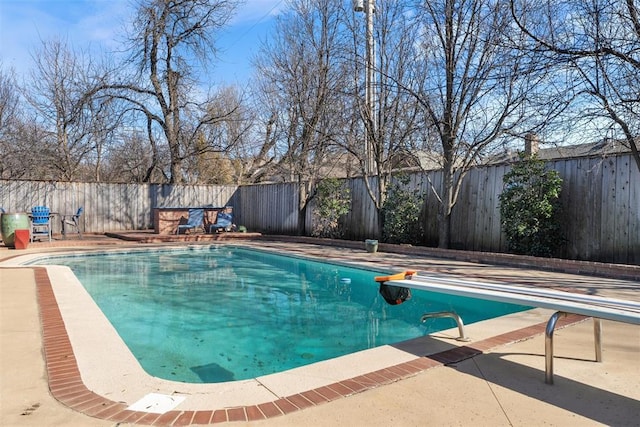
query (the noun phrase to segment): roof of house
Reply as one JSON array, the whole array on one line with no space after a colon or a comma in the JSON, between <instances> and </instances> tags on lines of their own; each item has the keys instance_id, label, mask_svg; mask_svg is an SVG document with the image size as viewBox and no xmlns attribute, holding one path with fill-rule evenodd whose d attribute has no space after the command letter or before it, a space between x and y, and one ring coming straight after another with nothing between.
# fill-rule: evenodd
<instances>
[{"instance_id":1,"label":"roof of house","mask_svg":"<svg viewBox=\"0 0 640 427\"><path fill-rule=\"evenodd\" d=\"M544 148L540 148L537 152L537 158L544 160L548 160L572 158L585 157L604 157L631 152L625 141L609 139L605 139L598 142L563 146L557 145ZM523 150L509 150L504 153L489 157L483 162L484 164L507 163L517 160L519 153Z\"/></svg>"}]
</instances>

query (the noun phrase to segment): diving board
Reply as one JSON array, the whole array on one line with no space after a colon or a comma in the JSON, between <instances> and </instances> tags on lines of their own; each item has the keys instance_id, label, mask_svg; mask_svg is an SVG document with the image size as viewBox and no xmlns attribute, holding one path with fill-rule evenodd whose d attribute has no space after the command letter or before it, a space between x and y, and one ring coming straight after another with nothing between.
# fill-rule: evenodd
<instances>
[{"instance_id":1,"label":"diving board","mask_svg":"<svg viewBox=\"0 0 640 427\"><path fill-rule=\"evenodd\" d=\"M553 384L553 334L557 320L560 316L568 314L576 314L592 317L594 321L594 333L596 352L596 361L602 361L600 319L609 320L640 325L640 303L636 302L553 290L466 280L423 274L413 271L407 271L396 275L376 277L376 281L383 284L486 300L543 308L556 311L548 321L545 333L545 379L548 384ZM464 333L460 321L458 325L462 336Z\"/></svg>"}]
</instances>

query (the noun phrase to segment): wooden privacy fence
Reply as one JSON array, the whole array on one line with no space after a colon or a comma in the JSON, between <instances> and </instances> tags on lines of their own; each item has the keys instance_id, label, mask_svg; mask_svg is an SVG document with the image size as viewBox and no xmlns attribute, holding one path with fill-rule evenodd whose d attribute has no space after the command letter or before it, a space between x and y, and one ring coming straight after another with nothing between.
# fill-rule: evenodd
<instances>
[{"instance_id":1,"label":"wooden privacy fence","mask_svg":"<svg viewBox=\"0 0 640 427\"><path fill-rule=\"evenodd\" d=\"M84 232L102 233L107 231L151 229L153 224L152 208L159 206L165 207L178 206L199 206L211 204L217 206L231 205L234 201L233 196L237 187L233 186L189 186L130 184L83 183L17 181L0 181L0 207L13 212L29 212L32 206L43 205L49 206L52 212L66 214L75 212L80 206L84 207L84 212L80 220L81 228ZM53 226L53 233L60 233L60 223L54 219Z\"/></svg>"},{"instance_id":2,"label":"wooden privacy fence","mask_svg":"<svg viewBox=\"0 0 640 427\"><path fill-rule=\"evenodd\" d=\"M19 181L0 181L0 206L9 211L27 211L37 205L48 205L52 212L72 213L81 205L86 209L80 224L84 231L98 233L121 230L140 230L152 228L152 211L153 207L218 206L233 206L235 223L254 231L271 234L296 234L298 229L298 186L294 183L262 184L242 186L74 183ZM567 239L564 258L640 265L640 175L630 155L620 155L607 158L580 158L549 161L548 166L558 171L563 180L562 195L564 233ZM502 178L509 169L509 165L493 165L472 169L466 177L451 218L451 240L454 248L478 251L507 252L506 242L500 226L499 197L502 190ZM352 202L350 213L341 220L345 238L355 240L379 237L377 229L377 214L361 178L344 180L351 192ZM410 187L420 189L425 196L425 245L437 244L437 217L438 201L429 185L439 186L443 179L440 170L411 175ZM306 216L306 235L312 230L313 202ZM53 233L60 233L59 223L54 223ZM373 177L370 184L375 187L377 181Z\"/></svg>"}]
</instances>

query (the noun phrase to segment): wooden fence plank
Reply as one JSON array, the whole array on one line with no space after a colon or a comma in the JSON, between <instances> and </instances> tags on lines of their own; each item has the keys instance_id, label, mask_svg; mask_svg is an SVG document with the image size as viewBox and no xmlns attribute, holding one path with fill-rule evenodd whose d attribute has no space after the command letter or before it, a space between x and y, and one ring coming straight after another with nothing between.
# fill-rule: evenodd
<instances>
[{"instance_id":1,"label":"wooden fence plank","mask_svg":"<svg viewBox=\"0 0 640 427\"><path fill-rule=\"evenodd\" d=\"M576 203L580 203L580 200L576 200L574 192L574 178L571 173L572 168L567 167L567 160L561 159L549 163L549 168L555 170L559 175L562 180L561 193L561 202L562 210L565 214L565 222L574 217L575 213ZM576 234L576 229L566 226L564 236L567 240L565 247L565 252L574 252L572 247Z\"/></svg>"},{"instance_id":2,"label":"wooden fence plank","mask_svg":"<svg viewBox=\"0 0 640 427\"><path fill-rule=\"evenodd\" d=\"M602 221L603 226L601 230L600 239L601 244L600 251L600 259L606 262L613 262L612 254L614 247L614 231L616 227L617 216L615 211L616 169L614 159L605 159L602 164L602 180L603 178L601 203Z\"/></svg>"},{"instance_id":3,"label":"wooden fence plank","mask_svg":"<svg viewBox=\"0 0 640 427\"><path fill-rule=\"evenodd\" d=\"M475 205L476 207L473 211L473 215L468 220L474 222L473 242L471 242L473 250L486 250L490 245L490 221L487 220L492 217L494 212L493 199L485 196L492 193L493 189L493 182L492 178L495 173L494 168L477 168L473 185L475 190L469 202L470 205Z\"/></svg>"},{"instance_id":4,"label":"wooden fence plank","mask_svg":"<svg viewBox=\"0 0 640 427\"><path fill-rule=\"evenodd\" d=\"M485 248L485 250L498 252L507 250L506 236L502 231L499 196L503 190L503 180L504 176L507 172L507 167L504 165L499 165L494 167L490 186L493 190L491 196L491 205L494 206L489 219L490 225L490 233L489 244Z\"/></svg>"},{"instance_id":5,"label":"wooden fence plank","mask_svg":"<svg viewBox=\"0 0 640 427\"><path fill-rule=\"evenodd\" d=\"M565 256L576 256L580 247L588 248L588 242L591 236L594 225L592 219L596 214L594 199L588 195L593 191L589 187L590 159L584 158L582 159L577 159L575 170L576 170L575 178L572 184L571 191L578 189L582 189L587 192L587 196L575 198L570 211L567 211L566 206L563 216L565 222L573 219L585 225L582 229L576 230L572 241L567 240L567 251ZM595 197L595 194L590 195Z\"/></svg>"},{"instance_id":6,"label":"wooden fence plank","mask_svg":"<svg viewBox=\"0 0 640 427\"><path fill-rule=\"evenodd\" d=\"M615 211L617 215L614 232L614 237L616 256L625 263L628 261L630 255L629 251L630 211L630 174L629 170L631 166L635 167L635 164L630 165L630 158L616 157L616 170Z\"/></svg>"},{"instance_id":7,"label":"wooden fence plank","mask_svg":"<svg viewBox=\"0 0 640 427\"><path fill-rule=\"evenodd\" d=\"M587 235L588 240L582 250L581 254L574 254L577 259L582 254L583 259L590 259L600 253L602 247L600 237L602 233L603 226L602 219L603 212L602 205L602 193L603 181L602 177L603 167L601 159L594 158L589 161L590 168L588 177L586 179L586 187L582 187L583 195L586 188L588 197L591 201L587 209L590 219L587 223L588 231Z\"/></svg>"},{"instance_id":8,"label":"wooden fence plank","mask_svg":"<svg viewBox=\"0 0 640 427\"><path fill-rule=\"evenodd\" d=\"M631 164L630 169L630 176L629 180L630 184L629 211L629 253L628 264L640 265L640 170L633 163L633 159L628 159Z\"/></svg>"}]
</instances>

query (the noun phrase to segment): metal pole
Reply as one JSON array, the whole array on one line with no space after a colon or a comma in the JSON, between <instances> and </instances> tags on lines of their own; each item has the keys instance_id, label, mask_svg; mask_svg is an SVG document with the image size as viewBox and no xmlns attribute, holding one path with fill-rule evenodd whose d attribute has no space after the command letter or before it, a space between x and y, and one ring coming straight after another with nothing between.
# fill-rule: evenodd
<instances>
[{"instance_id":1,"label":"metal pole","mask_svg":"<svg viewBox=\"0 0 640 427\"><path fill-rule=\"evenodd\" d=\"M377 129L377 116L375 106L375 44L373 32L373 18L375 9L374 0L365 0L366 30L366 77L365 81L366 87L366 102L367 122L365 140L365 169L368 174L375 172L375 163L373 153L373 144Z\"/></svg>"},{"instance_id":2,"label":"metal pole","mask_svg":"<svg viewBox=\"0 0 640 427\"><path fill-rule=\"evenodd\" d=\"M556 324L560 316L566 317L567 313L559 311L552 315L548 322L546 326L545 333L545 382L548 384L553 384L554 382L553 374L554 368L553 363L554 353L553 336Z\"/></svg>"},{"instance_id":3,"label":"metal pole","mask_svg":"<svg viewBox=\"0 0 640 427\"><path fill-rule=\"evenodd\" d=\"M375 10L375 5L374 0L354 0L354 11L359 12L365 12L366 26L365 38L366 42L365 91L365 131L363 148L364 164L364 169L366 176L375 171L375 162L373 146L374 139L377 132L377 121L375 84L376 86L375 75L376 62L375 59L375 43L373 31L373 18Z\"/></svg>"},{"instance_id":4,"label":"metal pole","mask_svg":"<svg viewBox=\"0 0 640 427\"><path fill-rule=\"evenodd\" d=\"M597 362L602 362L602 347L601 342L602 332L601 319L593 317L593 321L594 329L595 353L595 357Z\"/></svg>"}]
</instances>

